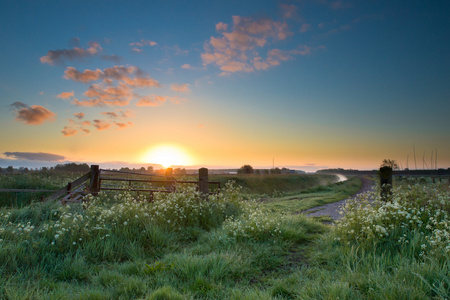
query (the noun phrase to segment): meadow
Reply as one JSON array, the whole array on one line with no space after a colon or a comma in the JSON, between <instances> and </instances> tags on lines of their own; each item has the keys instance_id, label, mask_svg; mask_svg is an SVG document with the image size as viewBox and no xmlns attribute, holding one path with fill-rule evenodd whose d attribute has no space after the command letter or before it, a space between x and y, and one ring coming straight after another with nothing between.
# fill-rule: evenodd
<instances>
[{"instance_id":1,"label":"meadow","mask_svg":"<svg viewBox=\"0 0 450 300\"><path fill-rule=\"evenodd\" d=\"M261 178L246 176L239 179L248 183L228 181L218 195L211 195L206 202L193 186L178 187L176 193L155 195L154 202L143 201L131 193L102 193L97 197L88 196L84 205L62 206L56 203L33 202L22 207L5 207L0 210L0 299L370 299L447 299L450 293L449 268L450 242L450 190L448 184L405 180L395 183L391 201L380 201L377 189L348 202L343 211L344 217L332 226L299 213L304 209L346 198L359 190L361 183L357 177L340 183L317 180L297 189L290 183L273 183L283 177ZM265 180L273 187L252 188Z\"/></svg>"}]
</instances>

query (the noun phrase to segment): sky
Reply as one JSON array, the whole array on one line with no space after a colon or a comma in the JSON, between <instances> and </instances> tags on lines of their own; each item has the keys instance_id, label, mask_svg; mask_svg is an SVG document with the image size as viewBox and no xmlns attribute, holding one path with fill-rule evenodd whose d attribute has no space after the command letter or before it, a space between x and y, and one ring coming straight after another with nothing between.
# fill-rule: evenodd
<instances>
[{"instance_id":1,"label":"sky","mask_svg":"<svg viewBox=\"0 0 450 300\"><path fill-rule=\"evenodd\" d=\"M329 168L377 169L385 158L397 160L402 168L450 168L450 22L450 2L445 0L429 1L344 0L254 1L24 1L0 0L0 167L52 165L69 162L95 163L103 167L113 166L182 165L187 167L234 168L249 164L256 168L284 167L308 171Z\"/></svg>"}]
</instances>

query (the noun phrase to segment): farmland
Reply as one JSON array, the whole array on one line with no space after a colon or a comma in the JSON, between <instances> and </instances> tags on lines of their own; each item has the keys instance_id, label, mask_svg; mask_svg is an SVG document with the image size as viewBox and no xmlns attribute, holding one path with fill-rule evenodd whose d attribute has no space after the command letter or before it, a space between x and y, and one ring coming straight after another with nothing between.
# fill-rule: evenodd
<instances>
[{"instance_id":1,"label":"farmland","mask_svg":"<svg viewBox=\"0 0 450 300\"><path fill-rule=\"evenodd\" d=\"M347 198L361 187L357 177L338 183L329 174L307 178L284 176L241 176L211 179L224 181L221 192L204 200L194 186L178 187L176 193L156 194L153 202L141 201L132 193L100 193L99 197L87 196L88 204L64 206L51 202L41 203L37 201L11 207L6 202L0 212L0 298L5 299L334 299L410 299L448 298L450 290L449 273L450 236L449 232L450 192L448 184L406 180L395 182L391 201L385 202L378 200L378 190L347 203L344 217L335 225L328 225L299 213L305 209Z\"/></svg>"}]
</instances>

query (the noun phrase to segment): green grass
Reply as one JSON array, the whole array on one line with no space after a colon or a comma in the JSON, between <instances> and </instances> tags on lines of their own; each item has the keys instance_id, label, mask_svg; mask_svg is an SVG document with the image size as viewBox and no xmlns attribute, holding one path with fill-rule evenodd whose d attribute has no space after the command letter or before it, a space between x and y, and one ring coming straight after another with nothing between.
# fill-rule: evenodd
<instances>
[{"instance_id":1,"label":"green grass","mask_svg":"<svg viewBox=\"0 0 450 300\"><path fill-rule=\"evenodd\" d=\"M177 195L161 195L154 203L130 202L130 195L113 198L103 195L85 209L78 206L62 207L55 203L37 203L18 209L0 209L0 299L416 299L445 299L449 297L450 285L450 269L447 257L418 257L416 248L422 236L411 234L410 242L401 248L387 246L368 248L357 242L348 244L338 241L334 226L324 225L320 221L295 213L309 207L345 198L360 188L360 180L353 178L346 182L296 191L287 191L292 195L250 202L238 189L229 189L225 194L205 202L193 190ZM66 230L55 240L55 235L62 227Z\"/></svg>"},{"instance_id":2,"label":"green grass","mask_svg":"<svg viewBox=\"0 0 450 300\"><path fill-rule=\"evenodd\" d=\"M337 182L338 178L333 175L308 175L302 174L298 175L212 175L208 177L212 181L220 181L223 187L225 183L231 180L241 187L245 193L255 196L262 196L264 195L270 197L294 194L313 188L313 187L324 186Z\"/></svg>"},{"instance_id":3,"label":"green grass","mask_svg":"<svg viewBox=\"0 0 450 300\"><path fill-rule=\"evenodd\" d=\"M297 194L276 198L271 198L263 200L263 205L266 207L275 211L280 211L286 213L298 213L304 210L326 204L339 201L347 198L356 193L361 187L361 180L357 177L353 177L346 181L322 186L320 186L311 188Z\"/></svg>"}]
</instances>

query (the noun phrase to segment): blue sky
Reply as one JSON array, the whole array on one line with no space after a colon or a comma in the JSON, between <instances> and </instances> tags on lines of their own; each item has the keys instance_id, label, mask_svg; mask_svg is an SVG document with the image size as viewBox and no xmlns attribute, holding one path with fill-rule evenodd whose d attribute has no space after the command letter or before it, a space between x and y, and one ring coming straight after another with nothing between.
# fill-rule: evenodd
<instances>
[{"instance_id":1,"label":"blue sky","mask_svg":"<svg viewBox=\"0 0 450 300\"><path fill-rule=\"evenodd\" d=\"M450 37L448 33L450 6L449 1L350 1L314 0L303 1L2 1L0 13L1 62L0 79L0 167L30 162L30 154L36 154L36 162L41 162L39 153L54 154L54 160L47 158L42 163L59 163L65 161L144 163L158 163L158 158L146 155L155 147L171 145L187 156L186 165L238 167L246 163L258 167L270 167L274 158L278 166L312 170L327 167L360 168L377 168L383 158L397 159L405 167L408 154L410 169L415 148L418 167L430 165L438 150L438 167L450 168L450 84Z\"/></svg>"}]
</instances>

